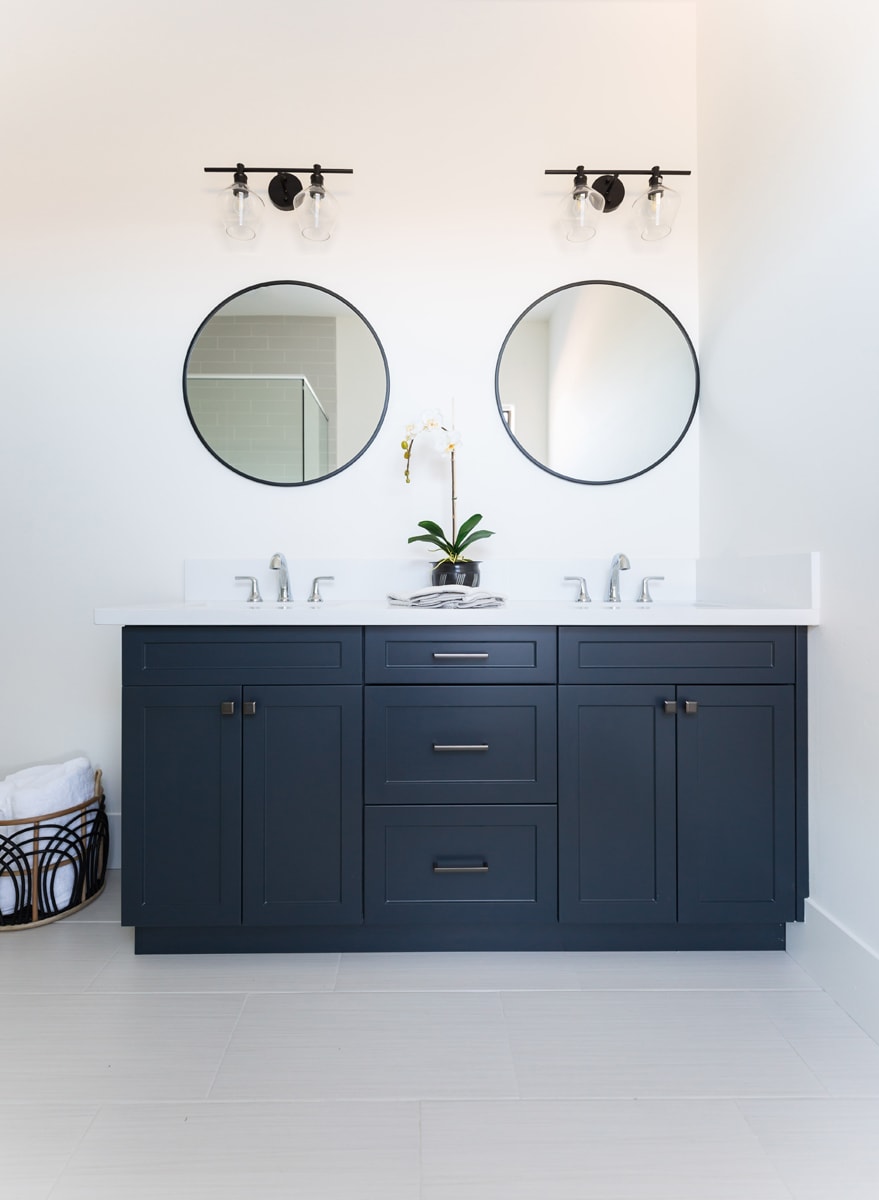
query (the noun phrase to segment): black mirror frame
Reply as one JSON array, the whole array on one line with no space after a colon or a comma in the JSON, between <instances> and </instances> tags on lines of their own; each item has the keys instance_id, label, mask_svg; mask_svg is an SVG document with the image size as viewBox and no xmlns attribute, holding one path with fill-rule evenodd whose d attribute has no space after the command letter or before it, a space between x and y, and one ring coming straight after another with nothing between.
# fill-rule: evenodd
<instances>
[{"instance_id":1,"label":"black mirror frame","mask_svg":"<svg viewBox=\"0 0 879 1200\"><path fill-rule=\"evenodd\" d=\"M208 452L227 469L242 477L266 486L283 487L301 487L321 482L342 472L355 463L366 451L376 438L385 420L389 404L390 378L387 357L382 344L373 326L351 302L332 290L307 281L282 279L261 282L238 290L226 297L209 312L199 325L190 342L183 364L182 381L183 396L188 418L199 440ZM373 432L359 452L343 464L331 471L312 479L290 482L268 480L247 473L232 465L219 455L205 439L196 422L190 406L187 387L188 368L191 355L199 336L209 321L224 307L239 296L265 288L281 285L308 288L332 297L341 303L360 319L372 335L380 354L385 373L385 394L381 412Z\"/></svg>"},{"instance_id":2,"label":"black mirror frame","mask_svg":"<svg viewBox=\"0 0 879 1200\"><path fill-rule=\"evenodd\" d=\"M495 372L495 394L499 413L504 428L518 450L537 467L551 475L569 482L592 486L605 486L626 482L636 478L654 469L671 455L681 443L692 425L698 404L700 392L700 371L695 348L685 328L673 312L653 295L633 285L611 280L593 279L577 281L560 286L540 296L519 315L504 338L498 357ZM640 470L627 475L611 479L589 480L567 475L553 469L534 457L517 439L505 417L500 391L500 370L504 352L511 337L524 318L539 304L550 297L579 286L600 285L618 287L637 293L656 304L672 320L684 339L693 361L695 385L693 402L687 419L682 430L673 443L661 456Z\"/></svg>"}]
</instances>

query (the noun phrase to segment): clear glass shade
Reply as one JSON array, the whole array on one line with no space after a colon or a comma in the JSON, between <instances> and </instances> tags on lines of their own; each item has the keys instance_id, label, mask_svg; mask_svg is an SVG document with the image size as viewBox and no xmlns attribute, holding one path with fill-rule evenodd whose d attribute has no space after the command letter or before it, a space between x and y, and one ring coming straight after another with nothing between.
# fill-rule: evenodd
<instances>
[{"instance_id":1,"label":"clear glass shade","mask_svg":"<svg viewBox=\"0 0 879 1200\"><path fill-rule=\"evenodd\" d=\"M581 243L589 240L595 235L597 228L596 221L605 208L605 197L586 184L575 186L562 202L561 224L566 240L576 243Z\"/></svg>"},{"instance_id":2,"label":"clear glass shade","mask_svg":"<svg viewBox=\"0 0 879 1200\"><path fill-rule=\"evenodd\" d=\"M333 195L322 185L311 183L296 196L294 203L294 211L302 236L311 241L319 242L329 240L337 223L338 204Z\"/></svg>"},{"instance_id":3,"label":"clear glass shade","mask_svg":"<svg viewBox=\"0 0 879 1200\"><path fill-rule=\"evenodd\" d=\"M680 194L660 182L652 185L634 202L633 207L640 230L642 239L649 241L659 240L669 235L680 205Z\"/></svg>"},{"instance_id":4,"label":"clear glass shade","mask_svg":"<svg viewBox=\"0 0 879 1200\"><path fill-rule=\"evenodd\" d=\"M227 235L235 240L246 241L253 240L256 236L265 206L263 200L245 184L235 182L221 193L224 228Z\"/></svg>"}]
</instances>

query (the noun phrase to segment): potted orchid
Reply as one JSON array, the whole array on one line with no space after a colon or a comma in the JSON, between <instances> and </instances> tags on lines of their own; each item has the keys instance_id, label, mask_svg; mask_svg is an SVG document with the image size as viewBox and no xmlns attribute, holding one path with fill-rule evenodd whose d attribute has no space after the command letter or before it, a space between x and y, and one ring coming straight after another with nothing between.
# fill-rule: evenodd
<instances>
[{"instance_id":1,"label":"potted orchid","mask_svg":"<svg viewBox=\"0 0 879 1200\"><path fill-rule=\"evenodd\" d=\"M482 520L482 514L476 513L465 520L459 527L457 522L456 467L455 453L462 443L460 435L456 430L446 427L441 412L422 414L420 424L408 424L402 445L405 466L404 477L407 484L411 482L410 472L412 451L416 438L423 433L429 433L437 450L449 456L451 480L451 519L450 534L446 534L441 526L431 520L422 520L416 524L426 532L408 537L408 543L423 542L436 547L444 556L433 565L432 584L439 585L452 583L473 586L479 583L479 564L465 555L464 551L477 541L492 536L493 531L475 529Z\"/></svg>"}]
</instances>

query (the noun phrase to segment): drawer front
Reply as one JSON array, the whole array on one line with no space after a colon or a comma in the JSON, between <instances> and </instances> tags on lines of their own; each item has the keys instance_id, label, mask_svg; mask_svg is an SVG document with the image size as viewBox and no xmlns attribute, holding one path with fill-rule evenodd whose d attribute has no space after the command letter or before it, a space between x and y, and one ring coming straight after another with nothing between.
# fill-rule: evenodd
<instances>
[{"instance_id":1,"label":"drawer front","mask_svg":"<svg viewBox=\"0 0 879 1200\"><path fill-rule=\"evenodd\" d=\"M588 683L787 683L795 681L795 629L791 627L704 628L660 627L651 629L563 628L559 629L559 682L565 684Z\"/></svg>"},{"instance_id":2,"label":"drawer front","mask_svg":"<svg viewBox=\"0 0 879 1200\"><path fill-rule=\"evenodd\" d=\"M365 675L367 683L553 683L556 679L556 632L554 628L503 627L493 630L474 628L451 629L447 627L412 628L375 628L366 629L365 658Z\"/></svg>"},{"instance_id":3,"label":"drawer front","mask_svg":"<svg viewBox=\"0 0 879 1200\"><path fill-rule=\"evenodd\" d=\"M366 804L393 804L556 803L555 687L554 686L366 687L365 794Z\"/></svg>"},{"instance_id":4,"label":"drawer front","mask_svg":"<svg viewBox=\"0 0 879 1200\"><path fill-rule=\"evenodd\" d=\"M127 627L123 629L123 683L128 684L198 684L209 683L292 684L338 684L359 683L362 679L362 631L355 627L290 628L284 627L250 629L237 627Z\"/></svg>"},{"instance_id":5,"label":"drawer front","mask_svg":"<svg viewBox=\"0 0 879 1200\"><path fill-rule=\"evenodd\" d=\"M365 830L365 919L381 923L409 922L430 923L556 921L556 809L551 806L409 806L375 807L367 810Z\"/></svg>"}]
</instances>

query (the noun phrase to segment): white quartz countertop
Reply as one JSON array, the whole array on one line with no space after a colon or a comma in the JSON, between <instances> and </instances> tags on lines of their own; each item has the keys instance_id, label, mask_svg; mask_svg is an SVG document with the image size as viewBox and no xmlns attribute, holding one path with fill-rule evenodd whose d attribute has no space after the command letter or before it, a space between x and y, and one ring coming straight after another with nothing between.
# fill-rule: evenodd
<instances>
[{"instance_id":1,"label":"white quartz countertop","mask_svg":"<svg viewBox=\"0 0 879 1200\"><path fill-rule=\"evenodd\" d=\"M293 601L284 605L272 599L278 593L278 574L268 569L269 554L254 559L188 560L184 565L183 600L145 605L122 604L95 609L95 624L122 626L483 626L544 625L645 626L818 625L819 565L815 552L728 560L633 559L632 568L621 579L622 604L607 604L607 561L579 559L531 563L525 572L519 562L498 560L483 564L482 589L507 598L501 607L421 608L389 604L388 593L407 595L426 586L424 563L326 560L289 560ZM235 578L256 576L264 600L257 604L247 601L250 585ZM578 586L570 577L586 577L592 603L577 603ZM653 603L638 602L644 575L658 580L650 585ZM321 603L309 603L313 577L320 577Z\"/></svg>"}]
</instances>

